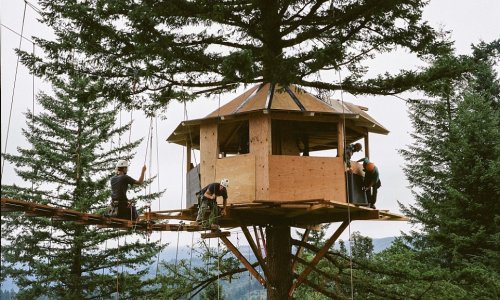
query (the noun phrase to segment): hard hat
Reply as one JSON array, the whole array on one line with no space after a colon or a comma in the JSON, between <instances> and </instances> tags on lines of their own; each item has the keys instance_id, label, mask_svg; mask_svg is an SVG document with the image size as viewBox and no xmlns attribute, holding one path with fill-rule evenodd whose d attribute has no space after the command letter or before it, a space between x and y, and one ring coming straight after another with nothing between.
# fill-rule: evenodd
<instances>
[{"instance_id":1,"label":"hard hat","mask_svg":"<svg viewBox=\"0 0 500 300\"><path fill-rule=\"evenodd\" d=\"M126 167L130 166L128 164L128 161L126 160L119 160L116 165L117 170L119 168Z\"/></svg>"},{"instance_id":2,"label":"hard hat","mask_svg":"<svg viewBox=\"0 0 500 300\"><path fill-rule=\"evenodd\" d=\"M370 162L370 163L367 164L365 168L367 170L365 171L372 172L375 168L375 164Z\"/></svg>"},{"instance_id":3,"label":"hard hat","mask_svg":"<svg viewBox=\"0 0 500 300\"><path fill-rule=\"evenodd\" d=\"M226 188L228 188L229 184L229 180L227 178L223 178L220 183L220 185Z\"/></svg>"}]
</instances>

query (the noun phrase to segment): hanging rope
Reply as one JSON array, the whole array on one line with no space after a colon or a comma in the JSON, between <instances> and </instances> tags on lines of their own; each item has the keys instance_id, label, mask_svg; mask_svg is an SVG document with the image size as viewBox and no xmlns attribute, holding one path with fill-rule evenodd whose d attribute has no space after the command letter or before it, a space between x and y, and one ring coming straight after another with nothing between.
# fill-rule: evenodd
<instances>
[{"instance_id":1,"label":"hanging rope","mask_svg":"<svg viewBox=\"0 0 500 300\"><path fill-rule=\"evenodd\" d=\"M19 67L20 57L18 54L16 65L14 79L14 83L13 85L11 101L9 111L8 123L7 127L5 145L3 155L7 154L8 141L12 116L13 105L14 99L17 80L18 71ZM22 20L21 30L18 49L21 49L22 42L25 23L25 20L27 3L25 1ZM5 163L5 159L3 157L0 176L0 184L4 183L3 182L3 176Z\"/></svg>"},{"instance_id":2,"label":"hanging rope","mask_svg":"<svg viewBox=\"0 0 500 300\"><path fill-rule=\"evenodd\" d=\"M353 271L352 252L351 229L351 217L349 191L349 182L346 177L346 188L347 194L346 192L347 204L348 204L347 208L348 221L349 249L349 255L350 277L350 283L351 299L354 299L353 278ZM342 126L343 134L343 138L344 156L345 158L346 142L347 142L346 135L346 126L345 109L343 95L342 79L340 69L338 69L339 81L340 87L340 91L342 107L342 120L343 124Z\"/></svg>"}]
</instances>

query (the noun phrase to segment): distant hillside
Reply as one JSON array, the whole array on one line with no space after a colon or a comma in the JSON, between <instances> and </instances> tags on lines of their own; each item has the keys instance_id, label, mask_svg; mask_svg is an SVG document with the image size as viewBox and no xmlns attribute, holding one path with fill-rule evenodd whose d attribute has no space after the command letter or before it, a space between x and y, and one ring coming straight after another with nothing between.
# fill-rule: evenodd
<instances>
[{"instance_id":1,"label":"distant hillside","mask_svg":"<svg viewBox=\"0 0 500 300\"><path fill-rule=\"evenodd\" d=\"M223 288L225 292L226 299L245 299L249 296L254 296L258 299L259 292L263 297L265 293L258 282L248 275L248 273L245 273L234 279L230 282L222 281ZM177 260L185 259L189 260L192 256L191 264L198 266L204 263L200 259L196 257L196 253L191 251L187 245L179 246L178 252L175 247L168 247L160 253L160 261L166 261L171 263L175 262L177 255ZM386 238L373 239L374 248L374 252L378 253L389 247L396 237L384 237ZM9 279L1 284L1 291L17 291L18 289L16 285ZM243 245L239 247L240 252L248 256L249 252L251 256L246 258L251 262L257 261L256 260L248 245ZM150 276L156 273L156 262L151 267ZM345 241L347 247L349 247L349 241ZM338 242L335 247L338 248Z\"/></svg>"}]
</instances>

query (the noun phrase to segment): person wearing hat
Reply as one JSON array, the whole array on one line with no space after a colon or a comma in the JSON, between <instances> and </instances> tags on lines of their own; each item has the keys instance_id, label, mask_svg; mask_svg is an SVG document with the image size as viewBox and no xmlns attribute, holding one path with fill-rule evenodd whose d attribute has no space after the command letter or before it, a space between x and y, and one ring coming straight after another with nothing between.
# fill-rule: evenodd
<instances>
[{"instance_id":1,"label":"person wearing hat","mask_svg":"<svg viewBox=\"0 0 500 300\"><path fill-rule=\"evenodd\" d=\"M377 194L378 190L381 186L381 182L379 177L379 173L378 169L372 161L371 163L367 157L359 161L363 161L363 170L365 174L363 182L363 190L365 191L367 200L369 204L370 208L376 208L375 205L377 198Z\"/></svg>"},{"instance_id":2,"label":"person wearing hat","mask_svg":"<svg viewBox=\"0 0 500 300\"><path fill-rule=\"evenodd\" d=\"M115 169L116 173L111 179L112 201L112 205L118 207L118 213L116 217L126 219L133 220L137 218L137 212L133 212L135 207L130 204L127 197L127 192L129 185L136 184L134 185L139 185L143 184L146 168L146 164L142 168L141 174L138 180L134 179L127 174L129 165L127 160L119 160L116 165Z\"/></svg>"},{"instance_id":3,"label":"person wearing hat","mask_svg":"<svg viewBox=\"0 0 500 300\"><path fill-rule=\"evenodd\" d=\"M217 197L222 195L223 199L223 207L221 212L221 216L226 214L227 199L228 199L227 189L229 185L229 181L227 178L223 178L220 182L211 183L201 190L198 194L200 198L197 217L196 219L197 223L203 225L201 226L205 228L209 228L212 223L214 223L214 219L218 216ZM206 216L207 212L209 213L209 218L207 221Z\"/></svg>"}]
</instances>

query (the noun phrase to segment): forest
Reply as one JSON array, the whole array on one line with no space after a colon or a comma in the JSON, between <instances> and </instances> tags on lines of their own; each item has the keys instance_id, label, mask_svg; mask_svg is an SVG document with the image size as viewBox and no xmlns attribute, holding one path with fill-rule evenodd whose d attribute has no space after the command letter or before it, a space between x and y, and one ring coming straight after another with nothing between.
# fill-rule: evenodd
<instances>
[{"instance_id":1,"label":"forest","mask_svg":"<svg viewBox=\"0 0 500 300\"><path fill-rule=\"evenodd\" d=\"M276 273L277 289L261 287L225 246L201 241L185 251L192 257L160 256L167 246L165 242L150 239L146 233L63 222L44 217L26 217L21 213L1 213L1 282L14 282L18 291L2 290L2 299L282 299L293 299L500 299L500 207L500 79L497 71L500 60L500 39L472 44L468 54L457 54L446 31L431 27L423 18L422 11L429 1L415 0L377 1L373 0L351 1L255 0L187 1L39 0L37 5L38 20L51 28L56 38L32 37L39 49L38 53L17 49L19 62L51 85L51 91L40 91L35 98L39 110L27 109L22 134L28 146L17 147L17 152L2 152L2 180L4 161L11 163L21 184L1 184L2 198L13 198L90 213L103 213L111 196L109 181L116 159L133 160L142 141L126 138L133 124L121 120L121 111L141 110L149 117L168 112L170 102L190 102L202 105L205 97L234 92L239 87L257 83L293 84L309 90L320 98L338 91L360 96L367 95L390 96L411 92L418 96L405 98L412 129L410 133L411 143L398 151L406 162L403 168L414 200L413 204L399 203L400 209L413 227L382 250L375 251L374 240L357 232L329 248L302 285L288 296L289 286L326 242L331 224L321 224L320 230L312 232L307 243L289 238L294 250L299 245L305 247L294 268ZM376 74L369 73L371 59L378 54L403 50L418 58L424 66ZM143 206L166 191L134 188L132 200ZM259 259L250 255L250 263L259 269ZM156 179L154 175L143 182L147 187Z\"/></svg>"}]
</instances>

